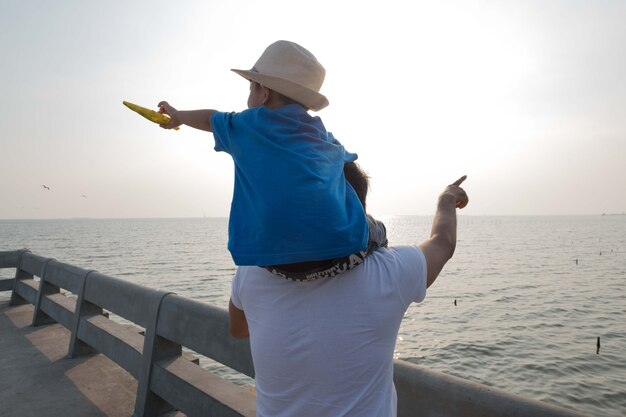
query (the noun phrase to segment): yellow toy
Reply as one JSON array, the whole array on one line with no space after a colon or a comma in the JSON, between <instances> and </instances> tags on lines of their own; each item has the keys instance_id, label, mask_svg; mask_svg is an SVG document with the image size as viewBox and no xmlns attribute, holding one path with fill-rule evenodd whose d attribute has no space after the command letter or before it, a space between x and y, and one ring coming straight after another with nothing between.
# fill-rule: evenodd
<instances>
[{"instance_id":1,"label":"yellow toy","mask_svg":"<svg viewBox=\"0 0 626 417\"><path fill-rule=\"evenodd\" d=\"M155 111L123 100L123 104L132 110L149 120L160 125L166 124L170 121L170 117L164 114L159 113ZM174 130L179 130L179 127L175 127Z\"/></svg>"}]
</instances>

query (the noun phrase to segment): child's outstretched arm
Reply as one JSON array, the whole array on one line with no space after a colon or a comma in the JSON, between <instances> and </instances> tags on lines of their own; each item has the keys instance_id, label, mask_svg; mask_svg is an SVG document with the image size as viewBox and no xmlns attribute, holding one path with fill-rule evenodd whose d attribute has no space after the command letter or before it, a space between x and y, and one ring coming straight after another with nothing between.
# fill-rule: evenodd
<instances>
[{"instance_id":1,"label":"child's outstretched arm","mask_svg":"<svg viewBox=\"0 0 626 417\"><path fill-rule=\"evenodd\" d=\"M166 124L160 126L166 129L172 129L183 124L201 130L212 132L211 117L217 111L208 109L204 110L179 111L170 105L165 101L161 101L158 105L159 109L159 113L170 115L170 121Z\"/></svg>"}]
</instances>

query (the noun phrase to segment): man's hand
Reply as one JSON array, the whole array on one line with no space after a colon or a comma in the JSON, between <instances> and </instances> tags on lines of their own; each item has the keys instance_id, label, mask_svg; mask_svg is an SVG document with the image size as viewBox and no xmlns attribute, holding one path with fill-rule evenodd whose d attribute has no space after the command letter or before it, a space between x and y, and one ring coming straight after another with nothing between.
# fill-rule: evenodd
<instances>
[{"instance_id":1,"label":"man's hand","mask_svg":"<svg viewBox=\"0 0 626 417\"><path fill-rule=\"evenodd\" d=\"M444 199L454 199L455 207L461 209L467 206L469 199L466 193L460 186L468 176L464 175L456 181L446 187L446 188L441 194L439 198L441 202L443 198Z\"/></svg>"},{"instance_id":2,"label":"man's hand","mask_svg":"<svg viewBox=\"0 0 626 417\"><path fill-rule=\"evenodd\" d=\"M161 101L158 105L159 109L159 113L168 115L170 117L170 121L166 124L161 125L159 126L165 129L172 129L178 127L182 124L178 119L177 114L177 110L165 101Z\"/></svg>"}]
</instances>

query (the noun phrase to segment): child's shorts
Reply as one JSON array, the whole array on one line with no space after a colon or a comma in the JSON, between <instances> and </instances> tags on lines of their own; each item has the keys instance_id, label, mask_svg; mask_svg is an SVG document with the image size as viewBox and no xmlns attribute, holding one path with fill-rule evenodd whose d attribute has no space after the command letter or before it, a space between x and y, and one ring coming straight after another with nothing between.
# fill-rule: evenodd
<instances>
[{"instance_id":1,"label":"child's shorts","mask_svg":"<svg viewBox=\"0 0 626 417\"><path fill-rule=\"evenodd\" d=\"M340 258L329 260L326 264L311 270L295 272L283 270L279 265L263 267L274 274L290 280L299 281L310 281L325 278L333 277L354 268L364 262L365 257L372 253L380 247L387 247L388 243L385 225L368 214L367 219L369 230L369 236L368 247L363 251Z\"/></svg>"}]
</instances>

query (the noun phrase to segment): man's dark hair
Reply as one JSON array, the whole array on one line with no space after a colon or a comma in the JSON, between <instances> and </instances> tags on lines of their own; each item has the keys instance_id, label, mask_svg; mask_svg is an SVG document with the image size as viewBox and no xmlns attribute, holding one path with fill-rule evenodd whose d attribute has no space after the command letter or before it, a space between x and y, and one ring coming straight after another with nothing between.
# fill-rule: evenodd
<instances>
[{"instance_id":1,"label":"man's dark hair","mask_svg":"<svg viewBox=\"0 0 626 417\"><path fill-rule=\"evenodd\" d=\"M346 180L353 188L362 204L364 209L366 209L366 201L367 195L369 188L369 176L361 169L357 163L353 162L348 163L344 164L344 173Z\"/></svg>"}]
</instances>

